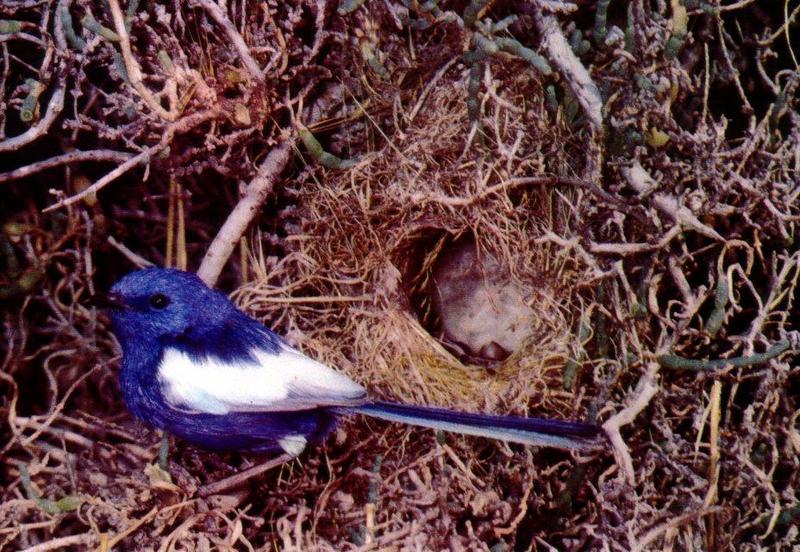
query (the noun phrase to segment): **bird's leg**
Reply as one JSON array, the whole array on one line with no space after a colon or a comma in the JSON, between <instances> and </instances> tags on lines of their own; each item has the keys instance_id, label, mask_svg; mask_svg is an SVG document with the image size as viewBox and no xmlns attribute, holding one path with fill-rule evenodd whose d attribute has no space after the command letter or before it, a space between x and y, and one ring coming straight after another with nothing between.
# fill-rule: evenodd
<instances>
[{"instance_id":1,"label":"bird's leg","mask_svg":"<svg viewBox=\"0 0 800 552\"><path fill-rule=\"evenodd\" d=\"M167 432L163 432L159 446L158 453L158 464L159 468L166 472L167 470L168 457L169 447L169 437Z\"/></svg>"},{"instance_id":2,"label":"bird's leg","mask_svg":"<svg viewBox=\"0 0 800 552\"><path fill-rule=\"evenodd\" d=\"M203 497L219 493L242 484L254 477L292 460L297 456L285 453L268 461L218 481L203 486L198 489L198 494Z\"/></svg>"}]
</instances>

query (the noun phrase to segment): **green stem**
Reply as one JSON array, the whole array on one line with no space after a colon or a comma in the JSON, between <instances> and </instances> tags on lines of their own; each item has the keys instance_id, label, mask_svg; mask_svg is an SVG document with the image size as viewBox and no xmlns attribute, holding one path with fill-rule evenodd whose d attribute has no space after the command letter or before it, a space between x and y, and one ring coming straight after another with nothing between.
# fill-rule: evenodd
<instances>
[{"instance_id":1,"label":"green stem","mask_svg":"<svg viewBox=\"0 0 800 552\"><path fill-rule=\"evenodd\" d=\"M704 360L690 359L675 355L661 355L656 358L657 362L663 367L669 369L697 371L712 371L721 369L728 366L737 367L743 367L756 365L764 363L789 349L791 343L787 340L783 340L770 347L767 351L746 357L742 356L725 359Z\"/></svg>"},{"instance_id":2,"label":"green stem","mask_svg":"<svg viewBox=\"0 0 800 552\"><path fill-rule=\"evenodd\" d=\"M311 132L305 127L301 126L298 130L299 135L308 152L324 167L335 169L343 169L352 167L358 163L360 159L342 159L324 150L321 144Z\"/></svg>"},{"instance_id":3,"label":"green stem","mask_svg":"<svg viewBox=\"0 0 800 552\"><path fill-rule=\"evenodd\" d=\"M120 37L116 32L102 25L91 15L87 14L81 21L82 26L90 31L95 33L112 42L120 42Z\"/></svg>"},{"instance_id":4,"label":"green stem","mask_svg":"<svg viewBox=\"0 0 800 552\"><path fill-rule=\"evenodd\" d=\"M18 465L20 472L21 483L29 499L34 501L45 512L52 515L55 515L76 510L81 505L81 499L76 495L68 495L56 501L44 498L36 491L31 480L27 467L20 462Z\"/></svg>"}]
</instances>

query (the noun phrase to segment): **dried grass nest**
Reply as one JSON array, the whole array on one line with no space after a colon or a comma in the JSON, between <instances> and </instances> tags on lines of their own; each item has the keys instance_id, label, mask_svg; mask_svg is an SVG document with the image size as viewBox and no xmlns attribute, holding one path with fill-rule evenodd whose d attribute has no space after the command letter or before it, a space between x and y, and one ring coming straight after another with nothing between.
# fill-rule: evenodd
<instances>
[{"instance_id":1,"label":"dried grass nest","mask_svg":"<svg viewBox=\"0 0 800 552\"><path fill-rule=\"evenodd\" d=\"M254 282L237 291L236 297L245 308L272 320L290 319L289 337L386 397L419 403L576 418L583 408L572 392L563 392L562 370L580 346L573 331L580 316L579 284L588 282L588 272L574 257L539 239L550 229L564 226L566 213L553 189L511 189L515 177L564 170L568 129L552 127L541 103L528 102L538 84L523 74L487 103L499 127L486 131L502 154L493 160L481 159L475 134L466 146L465 78L456 78L435 88L410 127L351 170L327 173L324 187L310 179L298 184L298 204L302 206L288 240L294 251L282 259L264 259L260 251L254 253L258 268ZM476 244L480 256L486 256L506 268L517 285L526 291L537 320L525 347L489 370L454 356L429 332L433 268L446 246L466 236ZM313 303L279 298L288 296L314 297ZM492 191L490 182L507 182ZM469 200L486 194L484 201Z\"/></svg>"}]
</instances>

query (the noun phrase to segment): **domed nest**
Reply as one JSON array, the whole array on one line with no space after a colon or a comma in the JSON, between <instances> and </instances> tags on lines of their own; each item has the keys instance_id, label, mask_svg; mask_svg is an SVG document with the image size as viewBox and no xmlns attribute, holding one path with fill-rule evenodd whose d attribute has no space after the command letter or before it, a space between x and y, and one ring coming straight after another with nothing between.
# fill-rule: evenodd
<instances>
[{"instance_id":1,"label":"domed nest","mask_svg":"<svg viewBox=\"0 0 800 552\"><path fill-rule=\"evenodd\" d=\"M289 318L298 321L294 336L317 355L342 368L378 394L398 400L483 410L580 418L582 407L573 393L564 391L564 369L581 348L573 330L581 315L577 286L588 279L584 267L540 238L549 229L563 230L564 218L571 216L562 198L576 192L529 185L519 177L563 173L570 158L568 130L555 125L542 104L529 99L543 97L538 82L527 72L505 80L508 86L487 99L487 109L504 125L471 133L465 110L465 75L451 71L449 83L440 83L406 130L348 171L328 172L324 188L307 181L296 186L298 209L289 212L295 232L286 239L297 249L274 265L261 267L259 281L239 291L242 303L273 321L276 304L260 300L276 293L275 285L291 286L292 295L321 296L329 299L279 305L296 309ZM505 154L489 158L480 144L480 137L499 141L491 148ZM515 105L525 105L524 112L505 117Z\"/></svg>"}]
</instances>

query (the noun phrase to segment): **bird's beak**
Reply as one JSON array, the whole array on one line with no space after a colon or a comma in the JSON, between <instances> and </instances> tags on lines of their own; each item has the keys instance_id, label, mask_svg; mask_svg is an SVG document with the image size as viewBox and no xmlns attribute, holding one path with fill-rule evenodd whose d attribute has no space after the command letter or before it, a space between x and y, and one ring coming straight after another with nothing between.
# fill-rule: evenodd
<instances>
[{"instance_id":1,"label":"bird's beak","mask_svg":"<svg viewBox=\"0 0 800 552\"><path fill-rule=\"evenodd\" d=\"M106 310L123 310L128 307L120 295L112 292L106 294L100 293L92 295L87 301L89 305Z\"/></svg>"}]
</instances>

